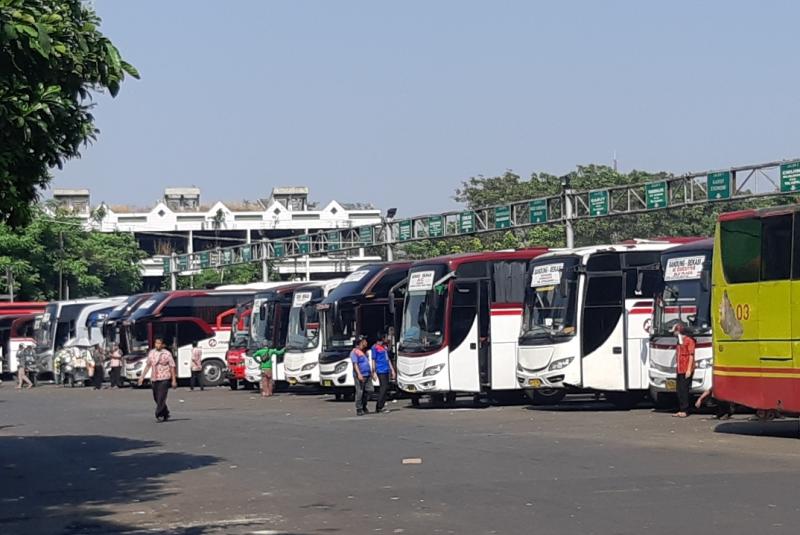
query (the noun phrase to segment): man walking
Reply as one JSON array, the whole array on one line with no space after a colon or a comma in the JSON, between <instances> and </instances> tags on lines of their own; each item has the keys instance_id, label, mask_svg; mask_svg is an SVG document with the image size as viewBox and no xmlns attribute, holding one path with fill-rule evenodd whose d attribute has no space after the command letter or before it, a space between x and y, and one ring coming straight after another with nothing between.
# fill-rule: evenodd
<instances>
[{"instance_id":1,"label":"man walking","mask_svg":"<svg viewBox=\"0 0 800 535\"><path fill-rule=\"evenodd\" d=\"M91 356L94 363L92 381L95 390L101 389L104 378L104 353L99 344L95 344L92 350Z\"/></svg>"},{"instance_id":2,"label":"man walking","mask_svg":"<svg viewBox=\"0 0 800 535\"><path fill-rule=\"evenodd\" d=\"M20 344L17 354L17 367L18 365L17 373L18 383L16 387L17 389L21 389L25 383L27 389L33 386L31 381L27 375L27 354L28 352L24 344Z\"/></svg>"},{"instance_id":3,"label":"man walking","mask_svg":"<svg viewBox=\"0 0 800 535\"><path fill-rule=\"evenodd\" d=\"M350 354L350 358L352 363L355 382L355 402L357 415L361 416L369 412L367 406L369 395L374 389L372 382L372 377L374 373L371 360L365 353L368 343L366 337L362 336L357 336L354 347Z\"/></svg>"},{"instance_id":4,"label":"man walking","mask_svg":"<svg viewBox=\"0 0 800 535\"><path fill-rule=\"evenodd\" d=\"M389 335L381 335L378 340L372 347L371 354L374 370L377 375L379 382L379 389L378 398L376 404L376 413L383 413L389 385L390 378L394 381L396 374L390 358L389 349Z\"/></svg>"},{"instance_id":5,"label":"man walking","mask_svg":"<svg viewBox=\"0 0 800 535\"><path fill-rule=\"evenodd\" d=\"M674 417L687 418L690 404L690 392L695 366L695 352L696 342L692 337L685 334L685 326L681 321L674 326L673 331L678 339L676 350L676 387L678 402L678 412L673 415Z\"/></svg>"},{"instance_id":6,"label":"man walking","mask_svg":"<svg viewBox=\"0 0 800 535\"><path fill-rule=\"evenodd\" d=\"M177 388L176 367L172 353L164 347L163 339L157 338L154 342L154 348L150 350L147 358L145 367L137 383L141 386L148 372L152 369L151 383L154 400L156 404L155 416L157 420L166 421L169 419L170 413L166 403L168 392L170 387Z\"/></svg>"},{"instance_id":7,"label":"man walking","mask_svg":"<svg viewBox=\"0 0 800 535\"><path fill-rule=\"evenodd\" d=\"M196 341L191 345L193 345L191 361L191 375L190 390L194 390L195 386L199 386L200 390L204 390L204 384L202 380L202 348L198 347L198 342Z\"/></svg>"},{"instance_id":8,"label":"man walking","mask_svg":"<svg viewBox=\"0 0 800 535\"><path fill-rule=\"evenodd\" d=\"M122 355L122 352L117 343L113 344L109 355L110 367L110 376L111 388L121 388Z\"/></svg>"}]
</instances>

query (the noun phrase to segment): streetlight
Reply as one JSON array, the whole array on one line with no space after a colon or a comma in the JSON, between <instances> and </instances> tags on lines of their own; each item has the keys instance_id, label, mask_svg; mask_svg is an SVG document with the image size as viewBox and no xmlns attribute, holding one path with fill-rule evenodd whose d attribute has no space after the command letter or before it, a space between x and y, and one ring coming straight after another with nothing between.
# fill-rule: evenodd
<instances>
[{"instance_id":1,"label":"streetlight","mask_svg":"<svg viewBox=\"0 0 800 535\"><path fill-rule=\"evenodd\" d=\"M386 215L383 219L384 233L384 237L386 252L386 261L393 261L393 253L391 245L392 241L391 226L391 222L395 216L397 212L397 208L392 207L387 210Z\"/></svg>"}]
</instances>

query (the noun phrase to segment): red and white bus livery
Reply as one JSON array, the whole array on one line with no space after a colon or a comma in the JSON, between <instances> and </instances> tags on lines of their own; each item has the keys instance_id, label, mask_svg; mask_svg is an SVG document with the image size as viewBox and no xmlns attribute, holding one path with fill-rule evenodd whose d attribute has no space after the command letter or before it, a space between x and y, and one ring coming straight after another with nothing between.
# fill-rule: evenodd
<instances>
[{"instance_id":1,"label":"red and white bus livery","mask_svg":"<svg viewBox=\"0 0 800 535\"><path fill-rule=\"evenodd\" d=\"M237 390L241 382L245 380L245 355L249 346L250 340L250 322L252 314L252 302L241 306L236 309L231 326L231 335L228 349L225 356L226 360L226 367L225 374L229 385L232 390Z\"/></svg>"},{"instance_id":2,"label":"red and white bus livery","mask_svg":"<svg viewBox=\"0 0 800 535\"><path fill-rule=\"evenodd\" d=\"M525 295L525 275L528 262L546 252L543 247L522 250L464 254L417 261L410 269L407 281L398 351L397 367L399 388L413 394L432 394L440 401L453 401L457 392L479 394L487 391L495 400L520 394L516 375L517 349Z\"/></svg>"}]
</instances>

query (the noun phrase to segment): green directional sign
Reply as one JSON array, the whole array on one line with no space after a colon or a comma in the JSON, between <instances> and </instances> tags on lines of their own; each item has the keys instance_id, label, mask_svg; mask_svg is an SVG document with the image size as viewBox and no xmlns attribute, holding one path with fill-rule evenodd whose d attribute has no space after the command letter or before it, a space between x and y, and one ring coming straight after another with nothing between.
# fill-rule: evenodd
<instances>
[{"instance_id":1,"label":"green directional sign","mask_svg":"<svg viewBox=\"0 0 800 535\"><path fill-rule=\"evenodd\" d=\"M232 261L232 251L230 250L226 250L222 251L222 263L227 265L231 263Z\"/></svg>"},{"instance_id":2,"label":"green directional sign","mask_svg":"<svg viewBox=\"0 0 800 535\"><path fill-rule=\"evenodd\" d=\"M204 251L199 253L199 259L200 267L203 269L210 267L210 255L209 253Z\"/></svg>"},{"instance_id":3,"label":"green directional sign","mask_svg":"<svg viewBox=\"0 0 800 535\"><path fill-rule=\"evenodd\" d=\"M163 263L163 270L164 274L168 274L171 273L171 257L167 256L162 259Z\"/></svg>"},{"instance_id":4,"label":"green directional sign","mask_svg":"<svg viewBox=\"0 0 800 535\"><path fill-rule=\"evenodd\" d=\"M328 231L326 235L327 239L327 250L332 251L336 251L341 248L340 233L337 231Z\"/></svg>"},{"instance_id":5,"label":"green directional sign","mask_svg":"<svg viewBox=\"0 0 800 535\"><path fill-rule=\"evenodd\" d=\"M589 206L590 216L603 216L609 214L609 193L607 190L589 191Z\"/></svg>"},{"instance_id":6,"label":"green directional sign","mask_svg":"<svg viewBox=\"0 0 800 535\"><path fill-rule=\"evenodd\" d=\"M189 265L188 259L189 259L188 255L182 255L177 257L178 271L184 271L188 269L188 263Z\"/></svg>"},{"instance_id":7,"label":"green directional sign","mask_svg":"<svg viewBox=\"0 0 800 535\"><path fill-rule=\"evenodd\" d=\"M412 221L408 220L404 220L399 222L399 240L403 241L408 240L412 238Z\"/></svg>"},{"instance_id":8,"label":"green directional sign","mask_svg":"<svg viewBox=\"0 0 800 535\"><path fill-rule=\"evenodd\" d=\"M645 195L647 208L650 209L662 208L666 207L668 203L667 190L667 183L663 180L662 182L650 183L645 185Z\"/></svg>"},{"instance_id":9,"label":"green directional sign","mask_svg":"<svg viewBox=\"0 0 800 535\"><path fill-rule=\"evenodd\" d=\"M548 220L548 207L546 199L540 199L529 202L529 217L530 223L546 223Z\"/></svg>"},{"instance_id":10,"label":"green directional sign","mask_svg":"<svg viewBox=\"0 0 800 535\"><path fill-rule=\"evenodd\" d=\"M722 172L710 173L707 177L707 198L710 200L714 200L729 199L731 196L731 172L727 171Z\"/></svg>"},{"instance_id":11,"label":"green directional sign","mask_svg":"<svg viewBox=\"0 0 800 535\"><path fill-rule=\"evenodd\" d=\"M374 231L373 227L369 226L363 226L359 228L359 243L366 245L370 245L373 243L374 235Z\"/></svg>"},{"instance_id":12,"label":"green directional sign","mask_svg":"<svg viewBox=\"0 0 800 535\"><path fill-rule=\"evenodd\" d=\"M444 220L443 216L433 216L428 218L428 233L429 237L440 237L444 235Z\"/></svg>"},{"instance_id":13,"label":"green directional sign","mask_svg":"<svg viewBox=\"0 0 800 535\"><path fill-rule=\"evenodd\" d=\"M495 229L511 228L511 208L512 207L508 206L495 207Z\"/></svg>"},{"instance_id":14,"label":"green directional sign","mask_svg":"<svg viewBox=\"0 0 800 535\"><path fill-rule=\"evenodd\" d=\"M474 232L476 230L475 221L475 216L474 212L469 211L467 212L463 212L459 214L459 233L463 234L468 233Z\"/></svg>"},{"instance_id":15,"label":"green directional sign","mask_svg":"<svg viewBox=\"0 0 800 535\"><path fill-rule=\"evenodd\" d=\"M279 258L285 256L285 246L283 242L282 241L278 241L273 243L273 249L275 258Z\"/></svg>"},{"instance_id":16,"label":"green directional sign","mask_svg":"<svg viewBox=\"0 0 800 535\"><path fill-rule=\"evenodd\" d=\"M780 168L780 185L781 192L791 192L800 191L800 162L794 162L796 163L783 164Z\"/></svg>"},{"instance_id":17,"label":"green directional sign","mask_svg":"<svg viewBox=\"0 0 800 535\"><path fill-rule=\"evenodd\" d=\"M247 262L251 261L252 257L252 249L250 245L246 245L241 248L241 258L243 262Z\"/></svg>"},{"instance_id":18,"label":"green directional sign","mask_svg":"<svg viewBox=\"0 0 800 535\"><path fill-rule=\"evenodd\" d=\"M306 235L301 235L298 239L298 247L300 254L309 254L311 249L310 244L310 236Z\"/></svg>"}]
</instances>

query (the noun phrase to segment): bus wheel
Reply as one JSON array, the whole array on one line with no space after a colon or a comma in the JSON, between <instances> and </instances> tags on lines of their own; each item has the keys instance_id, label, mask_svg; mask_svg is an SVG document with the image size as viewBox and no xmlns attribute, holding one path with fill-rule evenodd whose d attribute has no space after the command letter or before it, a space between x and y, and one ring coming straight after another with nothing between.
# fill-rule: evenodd
<instances>
[{"instance_id":1,"label":"bus wheel","mask_svg":"<svg viewBox=\"0 0 800 535\"><path fill-rule=\"evenodd\" d=\"M445 395L443 394L432 394L430 398L431 402L432 405L438 407L443 406L445 403Z\"/></svg>"},{"instance_id":2,"label":"bus wheel","mask_svg":"<svg viewBox=\"0 0 800 535\"><path fill-rule=\"evenodd\" d=\"M204 386L212 387L219 386L224 379L224 365L221 361L215 360L210 360L203 363L203 374L201 378L204 382Z\"/></svg>"},{"instance_id":3,"label":"bus wheel","mask_svg":"<svg viewBox=\"0 0 800 535\"><path fill-rule=\"evenodd\" d=\"M239 386L239 381L236 379L229 379L229 386L231 390L237 390Z\"/></svg>"},{"instance_id":4,"label":"bus wheel","mask_svg":"<svg viewBox=\"0 0 800 535\"><path fill-rule=\"evenodd\" d=\"M663 411L667 411L675 408L677 405L676 397L670 393L662 392L651 392L650 396L653 401L654 406L656 410Z\"/></svg>"},{"instance_id":5,"label":"bus wheel","mask_svg":"<svg viewBox=\"0 0 800 535\"><path fill-rule=\"evenodd\" d=\"M341 393L335 393L334 396L336 401L342 401L343 397L343 394Z\"/></svg>"},{"instance_id":6,"label":"bus wheel","mask_svg":"<svg viewBox=\"0 0 800 535\"><path fill-rule=\"evenodd\" d=\"M446 405L451 406L455 403L456 399L456 392L448 392L445 396L445 400L444 400Z\"/></svg>"},{"instance_id":7,"label":"bus wheel","mask_svg":"<svg viewBox=\"0 0 800 535\"><path fill-rule=\"evenodd\" d=\"M419 407L420 405L420 396L416 395L411 397L411 405L414 407Z\"/></svg>"},{"instance_id":8,"label":"bus wheel","mask_svg":"<svg viewBox=\"0 0 800 535\"><path fill-rule=\"evenodd\" d=\"M525 393L533 405L555 405L561 402L566 397L566 389L560 389L546 388L544 389L526 389Z\"/></svg>"},{"instance_id":9,"label":"bus wheel","mask_svg":"<svg viewBox=\"0 0 800 535\"><path fill-rule=\"evenodd\" d=\"M606 392L605 395L606 400L612 404L617 410L630 410L636 406L642 399L642 394L639 392Z\"/></svg>"}]
</instances>

